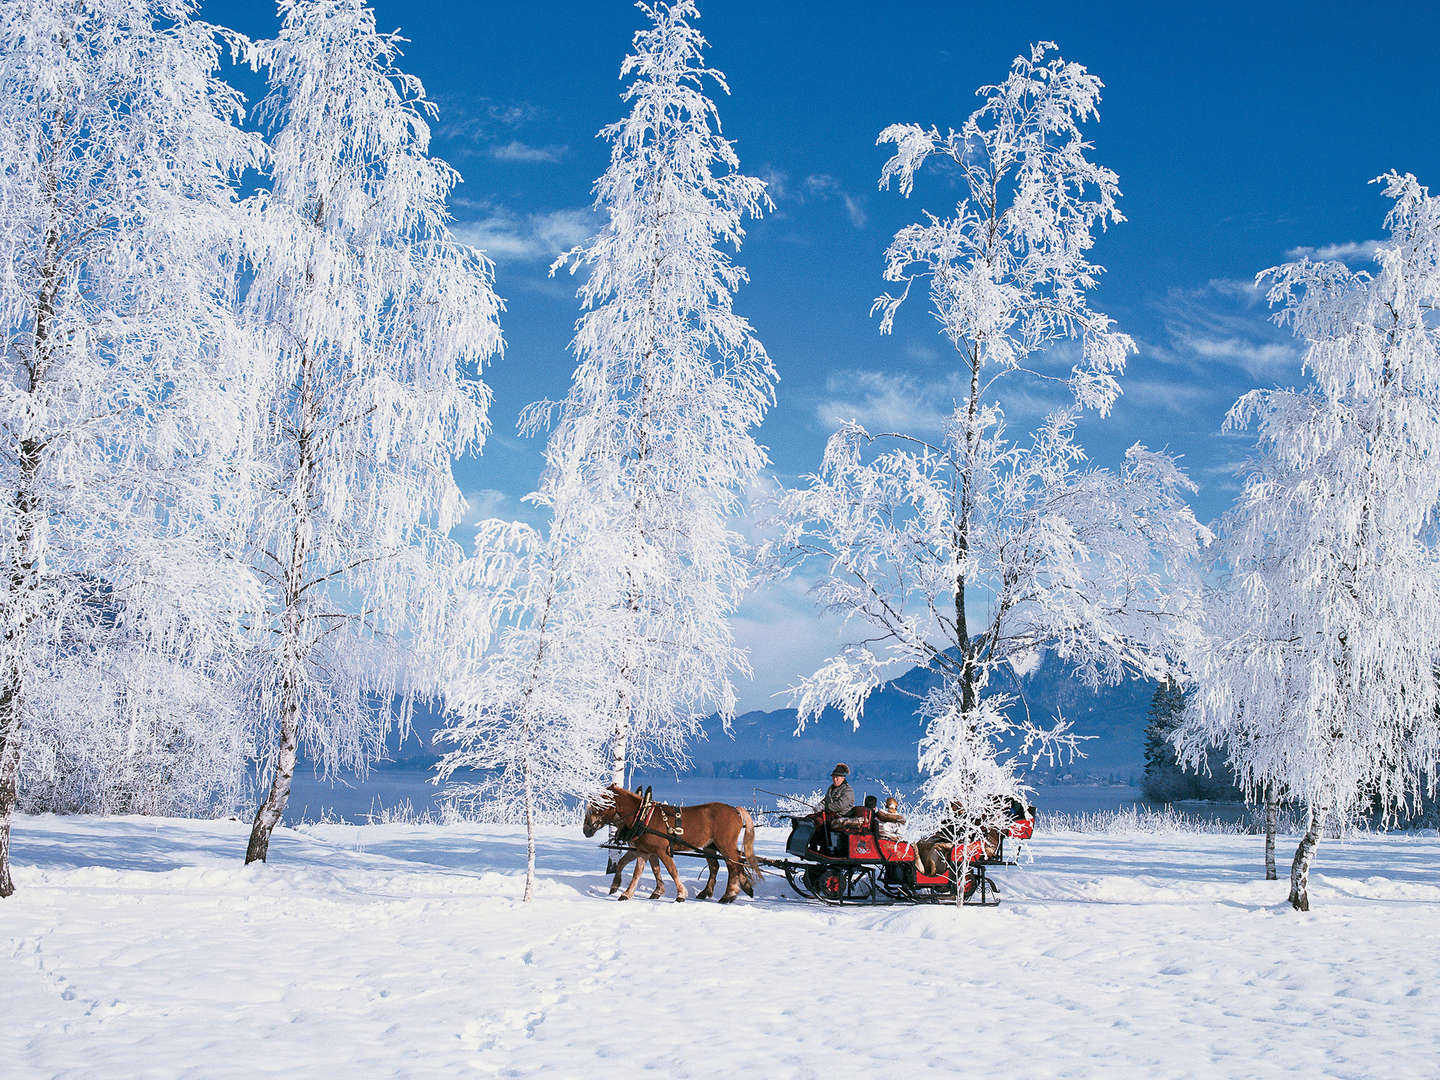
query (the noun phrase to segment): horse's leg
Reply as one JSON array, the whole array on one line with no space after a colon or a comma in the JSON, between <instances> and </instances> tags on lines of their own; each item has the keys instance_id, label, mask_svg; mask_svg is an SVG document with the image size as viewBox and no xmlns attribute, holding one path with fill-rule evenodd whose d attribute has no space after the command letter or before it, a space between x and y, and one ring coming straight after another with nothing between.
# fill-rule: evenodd
<instances>
[{"instance_id":1,"label":"horse's leg","mask_svg":"<svg viewBox=\"0 0 1440 1080\"><path fill-rule=\"evenodd\" d=\"M675 884L677 893L676 902L684 902L687 898L687 891L679 875L672 857L668 849L662 849L658 854Z\"/></svg>"},{"instance_id":2,"label":"horse's leg","mask_svg":"<svg viewBox=\"0 0 1440 1080\"><path fill-rule=\"evenodd\" d=\"M722 847L718 845L721 856L725 859L727 871L727 882L725 891L718 901L723 904L733 902L739 894L743 865L737 843L733 841Z\"/></svg>"},{"instance_id":3,"label":"horse's leg","mask_svg":"<svg viewBox=\"0 0 1440 1080\"><path fill-rule=\"evenodd\" d=\"M709 871L709 877L706 886L696 895L696 899L707 899L713 896L718 874L718 861L712 848L707 847L704 852Z\"/></svg>"},{"instance_id":4,"label":"horse's leg","mask_svg":"<svg viewBox=\"0 0 1440 1080\"><path fill-rule=\"evenodd\" d=\"M637 856L635 860L636 864L632 878L629 885L619 898L621 900L628 900L632 898L636 890L640 878L645 868L646 863L644 859L639 857L639 851L631 852Z\"/></svg>"},{"instance_id":5,"label":"horse's leg","mask_svg":"<svg viewBox=\"0 0 1440 1080\"><path fill-rule=\"evenodd\" d=\"M661 875L661 867L658 859L653 855L649 857L649 862L655 881L655 887L650 895L650 899L658 899L663 897L664 893L663 881Z\"/></svg>"},{"instance_id":6,"label":"horse's leg","mask_svg":"<svg viewBox=\"0 0 1440 1080\"><path fill-rule=\"evenodd\" d=\"M609 890L610 895L614 894L620 889L623 870L628 863L638 857L638 853L632 848L627 850L617 862Z\"/></svg>"},{"instance_id":7,"label":"horse's leg","mask_svg":"<svg viewBox=\"0 0 1440 1080\"><path fill-rule=\"evenodd\" d=\"M740 867L740 885L746 894L753 899L754 895L754 885L748 862L745 842L748 828L753 834L753 824L746 813L738 812L739 826L734 846ZM753 838L752 840L752 856L753 854Z\"/></svg>"}]
</instances>

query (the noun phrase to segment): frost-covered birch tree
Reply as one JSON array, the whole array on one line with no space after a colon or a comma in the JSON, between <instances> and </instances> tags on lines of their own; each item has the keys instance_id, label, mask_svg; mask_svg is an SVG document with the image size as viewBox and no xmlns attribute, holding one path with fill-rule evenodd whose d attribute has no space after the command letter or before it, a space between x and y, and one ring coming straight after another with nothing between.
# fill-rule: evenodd
<instances>
[{"instance_id":1,"label":"frost-covered birch tree","mask_svg":"<svg viewBox=\"0 0 1440 1080\"><path fill-rule=\"evenodd\" d=\"M444 797L486 820L524 821L527 838L527 865L523 900L532 899L535 878L535 825L567 813L574 803L596 795L605 786L604 747L612 732L613 676L603 644L607 636L605 597L590 595L596 583L584 573L585 554L563 551L560 530L545 534L524 524L494 520L482 523L476 538L476 555L461 567L451 639L454 653L444 699L456 721L437 736L437 742L454 746L439 763L437 781L450 781Z\"/></svg>"},{"instance_id":2,"label":"frost-covered birch tree","mask_svg":"<svg viewBox=\"0 0 1440 1080\"><path fill-rule=\"evenodd\" d=\"M961 822L969 839L1007 824L1003 801L1023 797L1023 760L1075 747L1067 722L1043 726L1007 694L986 692L992 672L1051 648L1092 684L1117 681L1129 673L1159 677L1177 662L1179 638L1195 604L1190 560L1207 535L1183 500L1191 485L1170 457L1134 445L1118 470L1092 467L1074 436L1082 408L1106 415L1120 393L1118 379L1134 343L1087 302L1102 269L1088 260L1096 226L1120 221L1116 175L1091 160L1079 125L1097 111L1101 81L1042 42L1016 60L1004 82L980 89L981 104L957 132L900 123L884 129L878 141L896 146L879 180L909 196L920 167L937 154L960 181L962 198L949 217L932 215L897 232L886 254L885 277L900 288L875 302L886 333L916 285L927 288L931 313L955 352L969 388L936 438L905 432L871 433L856 423L845 423L829 440L819 472L779 501L779 535L763 549L766 562L778 574L806 564L818 570L816 600L854 625L854 639L793 691L802 726L832 705L858 726L867 697L890 673L918 664L936 677L919 708L928 725L920 747L925 799ZM1051 413L1030 436L1010 437L1003 406L1010 391L1067 386L1072 403Z\"/></svg>"},{"instance_id":3,"label":"frost-covered birch tree","mask_svg":"<svg viewBox=\"0 0 1440 1080\"><path fill-rule=\"evenodd\" d=\"M731 256L744 237L743 221L770 207L762 181L741 173L734 147L723 135L708 86L728 90L721 73L706 66L694 2L639 4L647 19L621 69L630 114L600 133L611 144L611 164L596 186L596 208L607 220L599 235L555 264L587 273L578 293L584 310L572 345L578 362L567 398L531 408L525 422L530 431L554 420L551 443L579 462L575 479L592 508L584 523L556 513L555 529L582 530L564 541L568 549L588 546L618 619L606 652L613 671L611 757L613 782L625 783L627 767L680 760L705 715L734 713L733 677L749 670L727 622L749 580L749 560L743 540L730 525L741 495L767 461L753 434L773 398L775 370L747 320L733 312L733 294L748 278Z\"/></svg>"},{"instance_id":4,"label":"frost-covered birch tree","mask_svg":"<svg viewBox=\"0 0 1440 1080\"><path fill-rule=\"evenodd\" d=\"M218 573L194 527L212 513L214 465L237 429L226 409L233 348L230 284L239 226L231 179L253 159L253 146L233 123L240 98L216 79L219 52L215 28L194 19L189 0L14 0L0 7L0 342L5 370L0 388L0 897L13 891L7 855L20 770L42 783L54 779L57 758L84 761L84 748L103 743L106 768L124 770L114 756L136 751L111 725L146 706L134 695L144 683L176 688L162 667L198 674L218 644L206 614L245 607L243 577Z\"/></svg>"},{"instance_id":5,"label":"frost-covered birch tree","mask_svg":"<svg viewBox=\"0 0 1440 1080\"><path fill-rule=\"evenodd\" d=\"M271 833L284 811L300 747L324 770L362 769L382 751L391 724L404 723L459 549L447 538L463 504L452 474L452 459L484 441L489 392L477 375L480 364L500 348L499 309L487 260L451 237L445 203L458 175L427 152L434 109L417 80L397 69L399 38L377 32L373 12L360 0L282 0L280 34L253 49L271 89L258 110L268 133L268 156L255 211L259 223L244 311L257 336L269 382L260 420L252 524L253 566L267 586L267 610L254 628L253 692L266 725L271 784L254 822L246 862L265 859Z\"/></svg>"},{"instance_id":6,"label":"frost-covered birch tree","mask_svg":"<svg viewBox=\"0 0 1440 1080\"><path fill-rule=\"evenodd\" d=\"M1260 449L1237 505L1225 522L1221 552L1227 583L1217 602L1210 639L1192 663L1199 683L1180 733L1180 746L1194 759L1211 744L1226 747L1236 772L1253 794L1270 789L1306 808L1307 826L1292 863L1290 903L1307 911L1309 871L1326 824L1373 805L1389 821L1435 790L1440 744L1436 676L1440 650L1440 554L1436 531L1440 478L1440 203L1411 176L1391 173L1379 179L1393 203L1373 272L1305 259L1262 273L1279 316L1305 344L1304 367L1311 383L1302 389L1252 391L1235 404L1226 423L1235 428L1256 424Z\"/></svg>"}]
</instances>

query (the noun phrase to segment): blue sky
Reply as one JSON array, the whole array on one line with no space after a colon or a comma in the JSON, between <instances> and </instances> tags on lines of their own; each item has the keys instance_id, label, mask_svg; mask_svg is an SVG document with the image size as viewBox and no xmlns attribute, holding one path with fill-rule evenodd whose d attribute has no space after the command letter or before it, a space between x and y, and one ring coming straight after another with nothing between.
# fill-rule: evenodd
<instances>
[{"instance_id":1,"label":"blue sky","mask_svg":"<svg viewBox=\"0 0 1440 1080\"><path fill-rule=\"evenodd\" d=\"M881 256L890 235L925 210L947 211L954 193L923 174L911 199L875 189L884 153L873 144L881 127L900 120L957 127L974 107L974 88L1003 78L1012 57L1047 38L1106 81L1100 122L1089 126L1095 159L1119 173L1128 220L1102 236L1092 254L1108 271L1094 302L1140 343L1112 418L1083 424L1082 439L1096 461L1111 464L1135 440L1180 454L1200 490L1194 501L1202 521L1222 513L1238 488L1232 474L1249 441L1218 430L1234 398L1253 387L1297 382L1299 354L1288 335L1270 325L1252 276L1304 247L1364 261L1364 244L1379 236L1385 202L1367 180L1392 167L1440 185L1440 70L1432 50L1440 13L1422 8L1323 3L1170 5L1030 2L1023 4L800 2L700 0L710 62L727 74L733 92L719 110L746 170L770 179L777 212L753 225L740 259L753 281L737 298L780 370L779 401L760 433L786 483L815 466L835 416L922 428L948 410L955 363L919 304L901 316L894 335L880 337L868 306L882 289ZM507 354L490 369L495 432L482 459L462 463L458 475L478 514L521 515L516 499L536 483L540 447L514 434L515 415L531 399L564 394L572 363L566 349L577 312L572 281L547 278L549 260L593 230L589 189L608 159L594 132L620 115L618 67L642 15L623 0L554 0L546 4L379 0L377 21L410 37L403 67L420 77L441 111L433 148L465 176L453 207L459 232L495 258L497 289L506 299ZM740 622L740 636L768 661L741 703L759 706L830 641L794 590L773 590L752 600ZM213 0L205 15L260 37L274 25L262 1ZM1012 431L1027 418L1010 411Z\"/></svg>"}]
</instances>

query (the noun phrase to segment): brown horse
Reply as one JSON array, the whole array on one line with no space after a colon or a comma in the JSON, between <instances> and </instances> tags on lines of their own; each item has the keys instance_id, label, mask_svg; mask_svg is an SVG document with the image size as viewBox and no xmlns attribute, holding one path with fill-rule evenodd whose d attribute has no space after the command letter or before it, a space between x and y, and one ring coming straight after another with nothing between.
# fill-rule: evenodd
<instances>
[{"instance_id":1,"label":"brown horse","mask_svg":"<svg viewBox=\"0 0 1440 1080\"><path fill-rule=\"evenodd\" d=\"M677 901L685 901L687 894L671 855L675 849L697 852L705 857L710 869L709 882L696 898L705 899L713 894L718 874L718 856L727 862L727 884L720 903L733 902L742 887L753 897L753 882L762 877L754 852L755 826L746 809L715 802L682 808L654 803L613 783L604 795L588 803L583 828L588 838L604 827L613 825L631 849L623 856L612 880L611 894L618 889L622 870L633 858L639 860L630 884L620 898L625 901L633 896L647 861L657 881L652 899L664 894L657 860L662 862L676 885Z\"/></svg>"}]
</instances>

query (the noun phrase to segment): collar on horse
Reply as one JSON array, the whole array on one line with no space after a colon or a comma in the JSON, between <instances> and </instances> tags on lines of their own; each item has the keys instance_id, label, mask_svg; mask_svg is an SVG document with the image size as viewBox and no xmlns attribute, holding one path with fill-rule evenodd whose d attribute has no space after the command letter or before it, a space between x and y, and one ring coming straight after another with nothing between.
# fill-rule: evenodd
<instances>
[{"instance_id":1,"label":"collar on horse","mask_svg":"<svg viewBox=\"0 0 1440 1080\"><path fill-rule=\"evenodd\" d=\"M652 788L648 785L640 794L639 804L632 820L627 824L622 822L616 831L615 840L621 843L628 843L649 830L648 827L655 810Z\"/></svg>"},{"instance_id":2,"label":"collar on horse","mask_svg":"<svg viewBox=\"0 0 1440 1080\"><path fill-rule=\"evenodd\" d=\"M683 828L678 810L674 813L673 822L664 812L664 808L653 801L653 787L648 786L639 793L640 801L634 816L628 824L622 822L616 829L615 842L627 844L645 834L661 836L672 842L682 842ZM651 828L651 822L659 810L661 829Z\"/></svg>"}]
</instances>

